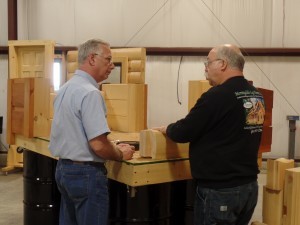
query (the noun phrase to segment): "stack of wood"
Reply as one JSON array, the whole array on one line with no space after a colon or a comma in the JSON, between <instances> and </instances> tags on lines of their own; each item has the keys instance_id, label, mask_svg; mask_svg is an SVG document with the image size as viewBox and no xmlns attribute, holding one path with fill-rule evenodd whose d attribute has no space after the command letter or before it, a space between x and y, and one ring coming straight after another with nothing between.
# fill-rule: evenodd
<instances>
[{"instance_id":1,"label":"stack of wood","mask_svg":"<svg viewBox=\"0 0 300 225\"><path fill-rule=\"evenodd\" d=\"M267 164L267 180L266 184L263 188L263 222L267 224L274 225L300 225L300 219L298 223L284 223L284 221L291 221L295 214L292 209L296 209L291 202L294 196L291 190L296 190L290 180L295 180L290 178L291 177L295 178L293 173L294 161L288 159L280 158L275 160L271 159L268 159ZM288 208L289 212L287 215L287 208ZM289 176L287 179L287 175ZM286 172L291 171L292 172Z\"/></svg>"}]
</instances>

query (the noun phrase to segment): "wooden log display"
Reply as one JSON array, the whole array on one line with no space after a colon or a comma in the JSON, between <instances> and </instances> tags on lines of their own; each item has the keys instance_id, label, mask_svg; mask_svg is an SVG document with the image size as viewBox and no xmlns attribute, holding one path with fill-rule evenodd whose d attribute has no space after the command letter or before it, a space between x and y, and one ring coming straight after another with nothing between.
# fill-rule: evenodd
<instances>
[{"instance_id":1,"label":"wooden log display","mask_svg":"<svg viewBox=\"0 0 300 225\"><path fill-rule=\"evenodd\" d=\"M286 225L299 225L300 223L300 215L299 211L300 207L300 167L296 168L287 169L286 172L285 182L284 195L284 204L283 202L284 208L285 218L284 220Z\"/></svg>"},{"instance_id":2,"label":"wooden log display","mask_svg":"<svg viewBox=\"0 0 300 225\"><path fill-rule=\"evenodd\" d=\"M187 143L183 144L174 142L165 135L158 131L149 129L150 130L142 130L140 133L140 153L141 157L150 157L153 159L165 159L184 158L188 158L189 156L189 144Z\"/></svg>"},{"instance_id":3,"label":"wooden log display","mask_svg":"<svg viewBox=\"0 0 300 225\"><path fill-rule=\"evenodd\" d=\"M268 159L267 162L267 171L266 186L268 189L280 191L283 190L284 186L286 169L294 168L295 165L294 160L290 159L280 158L275 160L271 159Z\"/></svg>"},{"instance_id":4,"label":"wooden log display","mask_svg":"<svg viewBox=\"0 0 300 225\"><path fill-rule=\"evenodd\" d=\"M111 49L113 59L113 63L121 64L121 83L126 83L145 84L145 68L146 52L145 48L121 48L119 49ZM78 67L78 50L68 51L67 56L67 81L73 76L75 71Z\"/></svg>"},{"instance_id":5,"label":"wooden log display","mask_svg":"<svg viewBox=\"0 0 300 225\"><path fill-rule=\"evenodd\" d=\"M112 49L113 62L122 62L121 59L124 58L126 59L126 64L122 63L122 70L126 70L127 71L125 79L122 79L122 83L127 83L144 84L145 82L145 67L146 53L146 49L144 48L122 48L118 49Z\"/></svg>"},{"instance_id":6,"label":"wooden log display","mask_svg":"<svg viewBox=\"0 0 300 225\"><path fill-rule=\"evenodd\" d=\"M267 224L277 225L281 225L282 224L283 206L283 190L278 191L270 189L265 186L263 188L263 206L262 208L263 222Z\"/></svg>"}]
</instances>

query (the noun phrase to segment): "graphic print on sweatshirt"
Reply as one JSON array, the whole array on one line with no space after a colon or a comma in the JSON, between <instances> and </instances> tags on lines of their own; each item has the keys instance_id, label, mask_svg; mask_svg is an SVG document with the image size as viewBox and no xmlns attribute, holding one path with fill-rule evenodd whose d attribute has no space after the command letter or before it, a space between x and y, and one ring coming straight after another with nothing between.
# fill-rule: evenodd
<instances>
[{"instance_id":1,"label":"graphic print on sweatshirt","mask_svg":"<svg viewBox=\"0 0 300 225\"><path fill-rule=\"evenodd\" d=\"M262 95L257 91L245 91L241 92L236 92L237 99L241 100L243 102L243 106L245 114L246 122L244 129L251 130L251 133L262 132L265 114L265 104Z\"/></svg>"}]
</instances>

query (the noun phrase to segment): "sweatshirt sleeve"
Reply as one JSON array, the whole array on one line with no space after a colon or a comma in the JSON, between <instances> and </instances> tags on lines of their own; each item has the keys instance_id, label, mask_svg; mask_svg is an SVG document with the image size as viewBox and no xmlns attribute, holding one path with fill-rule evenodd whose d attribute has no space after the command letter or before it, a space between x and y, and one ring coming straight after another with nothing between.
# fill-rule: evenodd
<instances>
[{"instance_id":1,"label":"sweatshirt sleeve","mask_svg":"<svg viewBox=\"0 0 300 225\"><path fill-rule=\"evenodd\" d=\"M227 93L222 93L214 88L212 88L207 92L205 93L199 98L194 106L185 118L181 119L174 123L168 125L166 133L169 138L175 142L182 143L190 142L195 140L199 140L203 135L215 126L218 122L220 118L226 114L226 107L228 107L228 101L226 104L224 96Z\"/></svg>"}]
</instances>

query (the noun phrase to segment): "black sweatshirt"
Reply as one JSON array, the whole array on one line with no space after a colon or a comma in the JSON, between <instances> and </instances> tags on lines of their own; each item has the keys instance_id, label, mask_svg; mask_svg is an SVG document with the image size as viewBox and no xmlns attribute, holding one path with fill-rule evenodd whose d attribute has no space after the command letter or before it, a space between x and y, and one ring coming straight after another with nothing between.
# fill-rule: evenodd
<instances>
[{"instance_id":1,"label":"black sweatshirt","mask_svg":"<svg viewBox=\"0 0 300 225\"><path fill-rule=\"evenodd\" d=\"M167 128L167 136L175 142L183 143L190 142L189 153L191 171L193 178L197 179L200 186L211 188L226 188L238 186L257 180L258 169L257 158L261 137L265 112L263 96L242 76L238 76L229 79L219 86L213 87L201 96L186 117L171 124Z\"/></svg>"}]
</instances>

